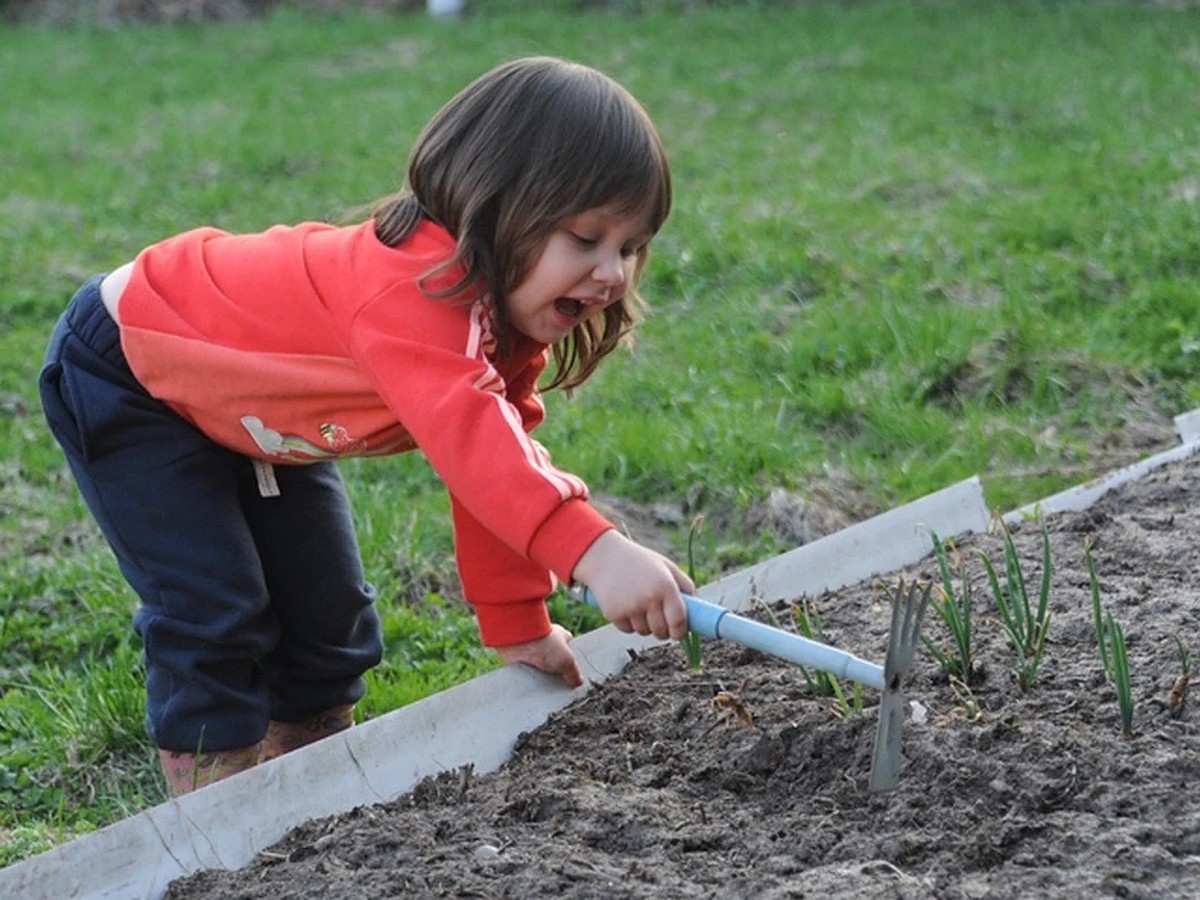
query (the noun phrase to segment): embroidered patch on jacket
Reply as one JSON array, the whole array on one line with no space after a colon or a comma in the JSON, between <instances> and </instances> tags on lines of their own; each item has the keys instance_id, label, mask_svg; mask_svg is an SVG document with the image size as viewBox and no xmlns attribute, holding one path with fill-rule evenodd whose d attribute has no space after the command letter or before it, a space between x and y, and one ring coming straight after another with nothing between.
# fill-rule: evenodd
<instances>
[{"instance_id":1,"label":"embroidered patch on jacket","mask_svg":"<svg viewBox=\"0 0 1200 900\"><path fill-rule=\"evenodd\" d=\"M365 450L367 446L366 440L353 438L344 427L335 423L324 423L319 426L319 432L334 452L340 454L351 453Z\"/></svg>"}]
</instances>

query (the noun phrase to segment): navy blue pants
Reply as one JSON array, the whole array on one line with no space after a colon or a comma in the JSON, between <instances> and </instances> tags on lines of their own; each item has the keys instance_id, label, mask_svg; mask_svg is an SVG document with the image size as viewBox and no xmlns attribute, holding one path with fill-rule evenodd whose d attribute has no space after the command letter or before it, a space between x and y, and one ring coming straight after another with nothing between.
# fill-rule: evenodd
<instances>
[{"instance_id":1,"label":"navy blue pants","mask_svg":"<svg viewBox=\"0 0 1200 900\"><path fill-rule=\"evenodd\" d=\"M295 722L336 705L358 701L365 691L363 674L381 658L381 628L374 606L374 589L366 582L343 483L333 462L275 468L279 496L262 497L251 459L221 447L145 391L131 373L122 353L117 327L100 300L99 277L81 287L54 330L39 381L45 415L85 499L116 556L121 571L141 600L133 624L145 647L148 732L158 746L172 751L224 750L250 746L263 737L269 719Z\"/></svg>"}]
</instances>

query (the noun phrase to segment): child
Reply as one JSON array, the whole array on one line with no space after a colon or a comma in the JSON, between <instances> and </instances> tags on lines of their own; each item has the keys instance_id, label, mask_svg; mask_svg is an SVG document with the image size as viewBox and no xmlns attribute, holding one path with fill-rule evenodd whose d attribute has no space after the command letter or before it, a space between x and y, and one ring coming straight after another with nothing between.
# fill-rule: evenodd
<instances>
[{"instance_id":1,"label":"child","mask_svg":"<svg viewBox=\"0 0 1200 900\"><path fill-rule=\"evenodd\" d=\"M367 670L382 658L373 588L366 582L336 458L422 450L450 491L459 576L485 642L508 663L526 663L579 686L583 677L568 645L571 635L548 619L545 600L558 579L590 585L606 617L622 630L680 639L687 631L681 592L695 589L677 565L622 536L586 502L586 485L560 469L528 434L545 417L537 383L553 355L547 388L580 386L637 321L637 282L670 205L670 171L652 123L627 91L593 68L549 58L527 58L499 66L461 91L427 124L410 155L407 190L379 202L370 220L344 228L311 222L242 236L202 227L155 244L112 273L91 279L77 292L54 332L39 382L48 422L140 605L134 619L146 657L147 723L174 796L350 726Z\"/></svg>"}]
</instances>

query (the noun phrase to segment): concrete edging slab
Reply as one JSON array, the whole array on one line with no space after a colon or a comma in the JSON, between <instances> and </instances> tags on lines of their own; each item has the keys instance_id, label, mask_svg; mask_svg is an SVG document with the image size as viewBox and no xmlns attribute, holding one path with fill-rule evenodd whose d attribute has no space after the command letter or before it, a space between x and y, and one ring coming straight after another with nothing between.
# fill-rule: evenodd
<instances>
[{"instance_id":1,"label":"concrete edging slab","mask_svg":"<svg viewBox=\"0 0 1200 900\"><path fill-rule=\"evenodd\" d=\"M1174 417L1175 430L1182 442L1180 446L1159 453L1043 499L1005 514L1004 521L1011 524L1035 516L1039 513L1050 514L1066 511L1077 511L1088 507L1104 494L1118 486L1141 477L1163 465L1190 457L1200 450L1200 410L1194 410Z\"/></svg>"},{"instance_id":2,"label":"concrete edging slab","mask_svg":"<svg viewBox=\"0 0 1200 900\"><path fill-rule=\"evenodd\" d=\"M0 896L36 900L75 898L160 898L171 881L205 868L239 868L302 822L397 798L426 777L470 765L480 774L496 770L509 758L519 734L539 727L551 715L625 667L632 651L660 644L655 639L626 635L609 626L579 637L575 646L589 684L572 691L555 679L522 667L501 669L374 719L348 731L0 870ZM928 528L945 537L986 529L991 521L978 478L972 478L714 582L699 592L705 599L741 610L756 596L768 602L835 589L921 560L932 548ZM1051 511L1083 508L1111 487L1196 451L1200 431L1200 412L1175 420L1184 445L1028 507Z\"/></svg>"},{"instance_id":3,"label":"concrete edging slab","mask_svg":"<svg viewBox=\"0 0 1200 900\"><path fill-rule=\"evenodd\" d=\"M753 595L767 602L815 594L853 584L872 575L888 572L921 559L932 550L931 527L944 537L987 529L990 519L979 479L974 477L795 549L710 584L700 591L702 597L733 609L745 608Z\"/></svg>"}]
</instances>

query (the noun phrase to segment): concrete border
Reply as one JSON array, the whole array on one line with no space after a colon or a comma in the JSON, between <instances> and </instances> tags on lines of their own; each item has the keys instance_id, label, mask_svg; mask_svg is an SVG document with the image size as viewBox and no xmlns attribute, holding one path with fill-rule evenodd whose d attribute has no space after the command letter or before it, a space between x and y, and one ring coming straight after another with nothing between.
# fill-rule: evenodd
<instances>
[{"instance_id":1,"label":"concrete border","mask_svg":"<svg viewBox=\"0 0 1200 900\"><path fill-rule=\"evenodd\" d=\"M1175 431L1184 445L1200 442L1200 410L1193 410L1174 417L1174 423Z\"/></svg>"},{"instance_id":2,"label":"concrete border","mask_svg":"<svg viewBox=\"0 0 1200 900\"><path fill-rule=\"evenodd\" d=\"M735 610L745 607L753 596L768 602L815 594L856 583L873 575L889 572L921 559L932 550L930 527L944 537L985 530L991 521L978 476L962 482L795 549L710 584L700 592L703 597Z\"/></svg>"},{"instance_id":3,"label":"concrete border","mask_svg":"<svg viewBox=\"0 0 1200 900\"><path fill-rule=\"evenodd\" d=\"M529 668L505 668L422 700L319 743L0 870L0 897L45 900L72 898L160 898L171 881L206 868L238 869L304 821L399 797L423 778L471 764L480 775L499 768L510 756L519 734L535 729L590 688L622 670L634 651L658 644L655 640L622 634L610 626L579 637L575 646L590 684L573 691ZM978 477L970 479L710 584L700 592L704 598L735 609L745 608L755 596L768 601L832 590L921 560L931 550L930 527L944 537L987 529L990 519ZM1112 487L1195 452L1200 432L1199 410L1175 420L1184 445L1010 514L1083 508Z\"/></svg>"},{"instance_id":4,"label":"concrete border","mask_svg":"<svg viewBox=\"0 0 1200 900\"><path fill-rule=\"evenodd\" d=\"M1081 510L1088 507L1103 495L1117 486L1136 479L1165 464L1190 457L1200 450L1200 410L1194 410L1175 417L1174 422L1176 432L1182 442L1180 446L1159 453L1089 481L1008 513L1004 517L1005 522L1012 524L1036 515L1040 512L1047 515L1060 512Z\"/></svg>"}]
</instances>

